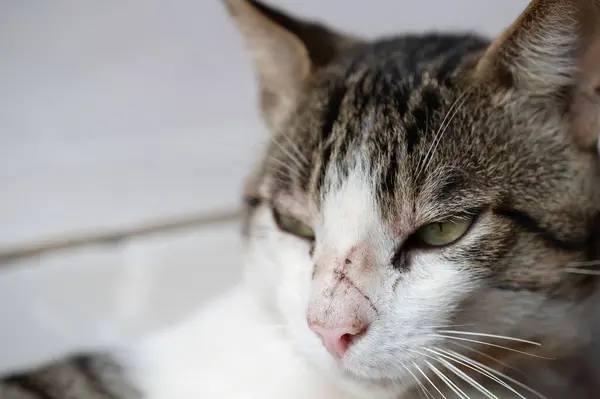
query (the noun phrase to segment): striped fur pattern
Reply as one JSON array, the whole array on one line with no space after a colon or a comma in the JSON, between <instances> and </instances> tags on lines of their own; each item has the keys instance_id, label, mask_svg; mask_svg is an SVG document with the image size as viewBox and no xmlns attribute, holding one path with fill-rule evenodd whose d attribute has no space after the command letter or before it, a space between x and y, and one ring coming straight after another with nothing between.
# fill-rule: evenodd
<instances>
[{"instance_id":1,"label":"striped fur pattern","mask_svg":"<svg viewBox=\"0 0 600 399\"><path fill-rule=\"evenodd\" d=\"M493 42L472 34L421 34L362 41L316 23L301 21L256 1L230 0L228 4L242 32L261 85L262 112L273 138L246 186L247 211L244 230L250 259L247 272L266 304L279 313L293 341L310 360L336 376L340 368L367 386L392 390L390 380L420 388L414 379L422 371L452 394L440 372L459 386L475 387L452 369L456 365L499 395L508 393L459 356L470 356L486 366L512 373L502 364L526 366L528 383L544 388L544 372L555 367L564 378L551 387L547 396L577 394L572 383L580 377L567 377L565 369L578 370L583 362L567 359L589 340L588 309L598 285L596 276L568 272L569 266L595 262L599 259L600 172L593 144L598 134L599 57L594 58L595 71L582 69L581 62L597 37L599 3L595 1L535 0L506 32ZM306 320L333 327L368 318L372 324L333 368ZM448 247L424 251L414 245L412 234L423 225L450 217L465 217L474 221L463 239ZM277 222L281 214L294 217L314 230L314 238L293 237ZM530 362L520 351L564 359L564 363ZM361 311L351 290L359 290L373 311ZM288 68L280 57L285 47L287 59L308 65L300 70ZM593 99L594 107L572 108L581 98ZM535 348L517 343L515 338L537 342ZM357 249L367 257L355 263ZM271 65L282 66L275 77ZM460 326L441 334L447 325ZM409 395L403 387L397 395Z\"/></svg>"},{"instance_id":2,"label":"striped fur pattern","mask_svg":"<svg viewBox=\"0 0 600 399\"><path fill-rule=\"evenodd\" d=\"M594 360L589 349L588 307L597 289L597 277L571 270L595 264L599 258L600 172L590 137L598 134L598 77L580 61L591 57L598 5L596 0L535 0L506 32L493 42L473 34L439 34L406 35L369 41L337 32L321 24L300 20L255 0L229 0L225 1L243 35L260 84L261 110L273 140L249 177L245 189L244 237L247 254L247 279L295 350L352 398L462 397L536 397L533 386L549 398L597 398ZM139 394L124 382L119 368L103 357L78 357L21 375L9 376L0 382L0 399L134 399ZM367 317L370 324L342 359L333 359L308 325L312 320L329 327L342 323L356 323ZM419 227L452 217L472 221L463 238L441 249L422 248L412 239ZM293 217L314 231L314 237L299 237L281 229L280 215ZM561 358L553 363L526 354ZM515 366L525 370L525 374L512 371Z\"/></svg>"},{"instance_id":3,"label":"striped fur pattern","mask_svg":"<svg viewBox=\"0 0 600 399\"><path fill-rule=\"evenodd\" d=\"M122 370L106 356L99 355L95 356L81 356L65 360L53 365L44 367L26 374L9 376L0 382L0 398L5 399L140 399L140 394L124 380Z\"/></svg>"}]
</instances>

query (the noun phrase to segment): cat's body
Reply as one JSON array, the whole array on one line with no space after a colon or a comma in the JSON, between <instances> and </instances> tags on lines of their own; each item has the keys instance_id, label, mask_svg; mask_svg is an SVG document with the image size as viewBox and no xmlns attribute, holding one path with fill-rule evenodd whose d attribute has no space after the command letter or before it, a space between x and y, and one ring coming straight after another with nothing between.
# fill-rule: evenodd
<instances>
[{"instance_id":1,"label":"cat's body","mask_svg":"<svg viewBox=\"0 0 600 399\"><path fill-rule=\"evenodd\" d=\"M28 374L6 378L0 385L0 399L194 399L198 398L243 399L416 399L424 396L410 389L402 395L396 395L394 391L360 389L355 385L321 372L296 352L276 318L255 302L255 295L247 285L240 285L185 322L144 341L126 353L121 352L110 361L106 356L80 357L68 359ZM596 373L583 380L576 376L578 364L571 361L556 367L552 364L537 375L532 375L533 369L527 370L532 385L551 399L589 399L597 397ZM506 390L495 388L499 398L519 397ZM479 391L461 387L472 399L482 397ZM551 386L536 386L541 376L551 379ZM448 397L454 397L447 387L437 384ZM437 394L430 385L423 385L430 393ZM533 397L525 390L519 389L525 397ZM519 381L526 381L523 374L518 374Z\"/></svg>"},{"instance_id":2,"label":"cat's body","mask_svg":"<svg viewBox=\"0 0 600 399\"><path fill-rule=\"evenodd\" d=\"M278 320L268 313L255 300L255 296L247 285L241 285L199 313L198 317L165 333L147 340L129 354L129 367L133 381L144 387L147 399L180 399L199 398L248 399L253 398L270 399L289 398L334 399L338 398L357 399L365 397L376 399L378 395L352 396L352 390L344 390L340 383L332 383L328 376L318 371L295 351Z\"/></svg>"},{"instance_id":3,"label":"cat's body","mask_svg":"<svg viewBox=\"0 0 600 399\"><path fill-rule=\"evenodd\" d=\"M261 84L261 107L274 139L246 183L244 228L246 283L190 320L119 354L129 380L149 399L236 398L410 399L425 391L434 397L532 397L536 394L518 383L535 384L535 374L552 365L534 355L568 359L587 343L585 319L598 279L574 269L599 258L600 170L594 142L600 130L600 42L597 33L600 4L595 0L535 0L518 21L492 44L473 35L418 35L375 41L365 41L290 17L253 0L226 1L244 36ZM575 398L576 375L567 391L551 388L547 396ZM514 366L526 367L526 377L512 370Z\"/></svg>"},{"instance_id":4,"label":"cat's body","mask_svg":"<svg viewBox=\"0 0 600 399\"><path fill-rule=\"evenodd\" d=\"M0 398L5 399L142 399L139 392L128 379L123 370L110 356L94 354L96 355L71 357L62 360L50 365L46 365L30 372L16 375L6 376L0 382Z\"/></svg>"}]
</instances>

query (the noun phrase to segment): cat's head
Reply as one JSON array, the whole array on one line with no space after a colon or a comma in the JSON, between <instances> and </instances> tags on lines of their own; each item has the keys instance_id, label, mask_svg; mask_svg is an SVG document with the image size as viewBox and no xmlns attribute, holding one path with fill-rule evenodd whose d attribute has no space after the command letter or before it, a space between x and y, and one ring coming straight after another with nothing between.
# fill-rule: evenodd
<instances>
[{"instance_id":1,"label":"cat's head","mask_svg":"<svg viewBox=\"0 0 600 399\"><path fill-rule=\"evenodd\" d=\"M594 147L600 127L600 42L597 35L599 6L592 0L537 0L493 43L468 35L414 35L369 42L294 18L253 0L228 0L227 4L244 37L260 81L262 113L273 138L248 181L245 192L247 211L244 231L249 262L248 276L271 309L280 314L293 343L315 363L363 379L403 379L420 368L430 373L435 358L458 356L471 347L487 356L502 358L516 351L535 351L539 346L518 340L536 341L549 351L576 337L572 320L577 305L595 288L595 278L569 272L569 267L593 257L594 222L600 211L600 173Z\"/></svg>"}]
</instances>

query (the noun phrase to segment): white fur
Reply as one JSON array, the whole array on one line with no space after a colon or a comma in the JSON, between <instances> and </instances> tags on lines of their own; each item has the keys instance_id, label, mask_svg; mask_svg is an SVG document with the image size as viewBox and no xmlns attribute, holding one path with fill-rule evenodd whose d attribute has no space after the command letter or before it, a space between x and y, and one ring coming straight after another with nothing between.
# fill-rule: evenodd
<instances>
[{"instance_id":1,"label":"white fur","mask_svg":"<svg viewBox=\"0 0 600 399\"><path fill-rule=\"evenodd\" d=\"M397 241L383 221L373 199L368 176L358 166L344 181L333 185L324 200L321 212L313 220L318 239L314 259L329 259L325 254L344 254L350 247L366 240L374 251L375 267L368 271L358 268L348 271L355 283L368 293L378 312L366 334L352 345L343 360L335 361L307 325L308 303L327 299L315 285L325 287L333 283L328 280L312 281L313 261L309 254L309 243L278 230L267 206L257 210L252 222L253 236L247 244L247 277L246 282L187 321L157 336L149 338L124 354L124 362L133 379L144 391L148 399L185 399L200 398L233 399L257 398L338 399L396 399L414 383L412 373L417 373L417 366L426 367L421 348L434 346L441 340L431 334L448 323L459 302L475 290L477 278L467 267L445 261L443 250L414 254L410 271L398 272L388 262ZM487 228L483 222L482 227L473 229L465 241L476 240ZM325 269L333 267L328 263L322 265ZM336 307L350 306L340 302ZM399 280L393 291L394 281Z\"/></svg>"},{"instance_id":2,"label":"white fur","mask_svg":"<svg viewBox=\"0 0 600 399\"><path fill-rule=\"evenodd\" d=\"M285 336L281 325L277 325L256 303L252 292L243 284L198 313L195 317L172 329L147 339L121 356L134 382L141 387L147 399L188 399L199 398L240 399L312 398L319 399L353 398L327 382L326 378L312 368L295 352Z\"/></svg>"}]
</instances>

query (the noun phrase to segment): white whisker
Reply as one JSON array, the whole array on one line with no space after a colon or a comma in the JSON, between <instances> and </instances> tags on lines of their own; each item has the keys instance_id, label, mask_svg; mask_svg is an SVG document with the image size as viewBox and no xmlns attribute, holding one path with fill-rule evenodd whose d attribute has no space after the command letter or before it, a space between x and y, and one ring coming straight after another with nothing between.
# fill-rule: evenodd
<instances>
[{"instance_id":1,"label":"white whisker","mask_svg":"<svg viewBox=\"0 0 600 399\"><path fill-rule=\"evenodd\" d=\"M453 387L462 394L465 398L469 399L467 395L455 384L451 381L451 379L444 375L444 376L448 381L443 380L446 384L452 388ZM434 356L430 355L414 350L409 350L412 352L424 357L426 357L435 361L442 363L438 355ZM453 389L453 390L456 394L460 396L460 394Z\"/></svg>"},{"instance_id":2,"label":"white whisker","mask_svg":"<svg viewBox=\"0 0 600 399\"><path fill-rule=\"evenodd\" d=\"M453 339L456 340L480 344L484 345L498 348L517 353L534 357L549 360L553 359L542 356L522 351L517 350L512 348L483 341L476 340L460 337L456 337L448 335L436 334L432 334L434 336L451 340Z\"/></svg>"},{"instance_id":3,"label":"white whisker","mask_svg":"<svg viewBox=\"0 0 600 399\"><path fill-rule=\"evenodd\" d=\"M438 129L434 135L432 142L427 151L424 157L420 159L418 165L417 164L418 172L416 177L416 181L421 174L422 170L422 166L426 163L431 152L433 148L438 136L443 128L446 121L451 113L462 97L462 95L456 98L445 115Z\"/></svg>"},{"instance_id":4,"label":"white whisker","mask_svg":"<svg viewBox=\"0 0 600 399\"><path fill-rule=\"evenodd\" d=\"M447 361L442 359L438 359L443 365L466 382L490 399L500 399L487 389L465 373ZM432 349L426 349L439 356L444 357L448 357Z\"/></svg>"},{"instance_id":5,"label":"white whisker","mask_svg":"<svg viewBox=\"0 0 600 399\"><path fill-rule=\"evenodd\" d=\"M288 173L289 173L289 176L294 177L298 179L302 178L303 176L302 172L300 170L292 168L292 166L275 157L270 157L268 161L273 162L280 166Z\"/></svg>"},{"instance_id":6,"label":"white whisker","mask_svg":"<svg viewBox=\"0 0 600 399\"><path fill-rule=\"evenodd\" d=\"M464 357L464 361L457 357L457 352L447 351L437 348L437 350L445 354L455 362L464 366L488 378L509 390L514 393L522 399L527 399L513 388L505 382L500 379L496 376L488 371L473 363L478 363L475 361L467 357Z\"/></svg>"},{"instance_id":7,"label":"white whisker","mask_svg":"<svg viewBox=\"0 0 600 399\"><path fill-rule=\"evenodd\" d=\"M453 354L457 357L463 359L463 360L479 367L489 372L507 380L520 387L534 394L542 399L547 399L546 397L532 388L523 383L500 372L484 364L469 358L458 353L454 351L447 351ZM526 399L522 395L518 395L524 399Z\"/></svg>"},{"instance_id":8,"label":"white whisker","mask_svg":"<svg viewBox=\"0 0 600 399\"><path fill-rule=\"evenodd\" d=\"M431 394L424 385L416 376L410 369L408 366L404 365L403 366L407 372L411 375L417 384L419 388L420 392L421 392L429 399L433 397Z\"/></svg>"},{"instance_id":9,"label":"white whisker","mask_svg":"<svg viewBox=\"0 0 600 399\"><path fill-rule=\"evenodd\" d=\"M462 97L461 102L455 108L452 114L443 128L443 130L438 134L436 142L430 157L428 161L423 170L426 171L431 164L434 155L446 131L458 112L462 107L466 101L468 97L469 91L466 91Z\"/></svg>"},{"instance_id":10,"label":"white whisker","mask_svg":"<svg viewBox=\"0 0 600 399\"><path fill-rule=\"evenodd\" d=\"M576 268L572 267L571 267L563 269L567 272L572 274L591 275L600 275L600 270L589 270Z\"/></svg>"},{"instance_id":11,"label":"white whisker","mask_svg":"<svg viewBox=\"0 0 600 399\"><path fill-rule=\"evenodd\" d=\"M302 170L307 166L303 164L302 163L302 162L295 157L280 143L274 139L270 140L289 158L292 162L296 164L300 170Z\"/></svg>"},{"instance_id":12,"label":"white whisker","mask_svg":"<svg viewBox=\"0 0 600 399\"><path fill-rule=\"evenodd\" d=\"M422 165L420 161L418 166L419 170L415 179L417 181L423 171L425 171L429 166L441 139L447 128L455 116L457 112L462 106L468 97L469 91L465 91L459 96L457 98L451 106L444 118L434 137L431 145L425 156L422 160Z\"/></svg>"},{"instance_id":13,"label":"white whisker","mask_svg":"<svg viewBox=\"0 0 600 399\"><path fill-rule=\"evenodd\" d=\"M447 377L444 374L428 361L424 361L432 371L460 398L463 399L470 399L462 391Z\"/></svg>"},{"instance_id":14,"label":"white whisker","mask_svg":"<svg viewBox=\"0 0 600 399\"><path fill-rule=\"evenodd\" d=\"M600 260L591 260L589 261L584 261L574 262L567 264L567 267L583 267L596 266L600 266Z\"/></svg>"},{"instance_id":15,"label":"white whisker","mask_svg":"<svg viewBox=\"0 0 600 399\"><path fill-rule=\"evenodd\" d=\"M470 347L457 342L450 341L450 343L457 346L467 350L471 351L480 355L481 356L493 361L506 368L517 372L523 375L522 371L521 371L494 357L476 349Z\"/></svg>"},{"instance_id":16,"label":"white whisker","mask_svg":"<svg viewBox=\"0 0 600 399\"><path fill-rule=\"evenodd\" d=\"M478 336L491 338L495 338L518 342L525 343L537 346L541 346L541 344L533 341L506 336L497 335L485 333L471 332L464 331L446 330L440 330L439 333L450 334L455 334L471 336Z\"/></svg>"},{"instance_id":17,"label":"white whisker","mask_svg":"<svg viewBox=\"0 0 600 399\"><path fill-rule=\"evenodd\" d=\"M300 158L300 159L304 164L304 166L308 166L311 164L308 160L293 141L291 140L287 134L281 134L281 135L290 145L294 154Z\"/></svg>"},{"instance_id":18,"label":"white whisker","mask_svg":"<svg viewBox=\"0 0 600 399\"><path fill-rule=\"evenodd\" d=\"M447 325L429 326L426 328L431 329L438 329L447 328L466 327L472 327L476 325L474 324L455 324L453 325Z\"/></svg>"},{"instance_id":19,"label":"white whisker","mask_svg":"<svg viewBox=\"0 0 600 399\"><path fill-rule=\"evenodd\" d=\"M426 374L422 370L415 362L412 362L415 367L423 376L432 386L442 397L443 399L447 399L446 397L441 391Z\"/></svg>"}]
</instances>

